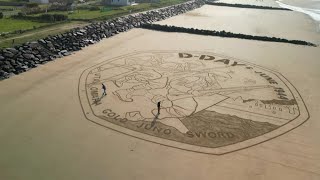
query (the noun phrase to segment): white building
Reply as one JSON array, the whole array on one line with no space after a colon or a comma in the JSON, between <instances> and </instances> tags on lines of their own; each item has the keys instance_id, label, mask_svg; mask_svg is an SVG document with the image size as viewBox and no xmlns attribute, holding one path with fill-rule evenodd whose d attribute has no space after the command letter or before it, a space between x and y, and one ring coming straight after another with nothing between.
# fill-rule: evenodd
<instances>
[{"instance_id":1,"label":"white building","mask_svg":"<svg viewBox=\"0 0 320 180\"><path fill-rule=\"evenodd\" d=\"M103 2L107 5L112 5L121 6L125 6L130 5L134 3L134 0L106 0Z\"/></svg>"},{"instance_id":2,"label":"white building","mask_svg":"<svg viewBox=\"0 0 320 180\"><path fill-rule=\"evenodd\" d=\"M31 2L41 4L48 4L49 2L49 0L29 0L29 2Z\"/></svg>"}]
</instances>

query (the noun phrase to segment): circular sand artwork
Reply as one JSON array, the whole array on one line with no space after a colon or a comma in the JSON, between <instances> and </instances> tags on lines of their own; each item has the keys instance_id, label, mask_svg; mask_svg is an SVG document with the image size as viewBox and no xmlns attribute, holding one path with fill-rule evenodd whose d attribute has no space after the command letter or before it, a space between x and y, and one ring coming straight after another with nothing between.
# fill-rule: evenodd
<instances>
[{"instance_id":1,"label":"circular sand artwork","mask_svg":"<svg viewBox=\"0 0 320 180\"><path fill-rule=\"evenodd\" d=\"M279 136L299 126L309 118L307 109L301 97L293 85L279 73L251 63L217 54L204 52L160 51L149 51L147 52L138 52L118 57L96 65L85 70L81 76L79 86L79 96L84 113L87 119L100 125L137 138L168 146L191 151L220 155L252 146ZM102 87L102 83L106 88L106 95Z\"/></svg>"}]
</instances>

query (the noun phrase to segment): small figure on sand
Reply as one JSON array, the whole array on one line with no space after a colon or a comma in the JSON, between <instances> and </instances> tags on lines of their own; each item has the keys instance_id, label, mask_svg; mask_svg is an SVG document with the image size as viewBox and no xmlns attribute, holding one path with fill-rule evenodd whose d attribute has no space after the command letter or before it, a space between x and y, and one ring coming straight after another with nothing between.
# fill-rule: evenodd
<instances>
[{"instance_id":1,"label":"small figure on sand","mask_svg":"<svg viewBox=\"0 0 320 180\"><path fill-rule=\"evenodd\" d=\"M160 107L161 105L159 101L157 104L158 112L159 115L160 113Z\"/></svg>"},{"instance_id":2,"label":"small figure on sand","mask_svg":"<svg viewBox=\"0 0 320 180\"><path fill-rule=\"evenodd\" d=\"M101 95L106 96L107 95L106 91L106 87L102 82L102 86L103 94Z\"/></svg>"}]
</instances>

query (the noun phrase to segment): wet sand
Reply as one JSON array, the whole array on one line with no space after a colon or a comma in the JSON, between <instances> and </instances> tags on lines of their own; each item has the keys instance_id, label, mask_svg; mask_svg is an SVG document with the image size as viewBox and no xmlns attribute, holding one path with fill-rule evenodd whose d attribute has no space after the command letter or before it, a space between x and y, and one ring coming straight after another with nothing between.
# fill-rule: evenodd
<instances>
[{"instance_id":1,"label":"wet sand","mask_svg":"<svg viewBox=\"0 0 320 180\"><path fill-rule=\"evenodd\" d=\"M280 1L289 5L292 5L304 8L314 9L318 9L319 11L320 7L320 1L316 0L282 0L284 1Z\"/></svg>"},{"instance_id":2,"label":"wet sand","mask_svg":"<svg viewBox=\"0 0 320 180\"><path fill-rule=\"evenodd\" d=\"M320 43L320 34L316 32L318 25L310 18L304 14L291 11L267 10L249 9L243 8L223 7L208 5L204 5L201 9L197 9L179 16L173 17L165 21L160 22L157 24L162 24L173 25L181 27L202 29L223 31L261 36L266 36L309 41L318 44Z\"/></svg>"},{"instance_id":3,"label":"wet sand","mask_svg":"<svg viewBox=\"0 0 320 180\"><path fill-rule=\"evenodd\" d=\"M0 179L102 179L244 179L288 179L292 180L305 179L320 179L320 150L319 133L320 123L318 119L320 115L319 108L320 68L320 52L319 47L309 47L288 44L203 36L180 33L168 33L137 29L130 31L102 41L70 56L51 62L22 74L0 82ZM287 78L297 88L305 102L310 114L310 119L305 123L296 129L270 141L239 151L219 156L196 153L160 145L131 137L102 127L87 120L83 113L79 102L78 91L78 84L81 73L87 68L111 58L137 51L147 51L149 50L209 51L245 60L279 72ZM261 32L292 37L311 38L319 39L317 34L311 33L312 25L299 29L288 29L286 33L282 33L285 27L280 28L282 21L272 27L281 29L274 33L264 25L261 25ZM212 27L202 24L206 21L199 16L199 23L189 14L194 12L166 20L160 23L200 27ZM254 32L255 27L238 26L232 23L220 26L232 29L250 33ZM299 22L304 25L311 23L305 18L301 18ZM207 13L207 6L202 13ZM186 17L185 23L180 22ZM241 20L245 18L238 16Z\"/></svg>"}]
</instances>

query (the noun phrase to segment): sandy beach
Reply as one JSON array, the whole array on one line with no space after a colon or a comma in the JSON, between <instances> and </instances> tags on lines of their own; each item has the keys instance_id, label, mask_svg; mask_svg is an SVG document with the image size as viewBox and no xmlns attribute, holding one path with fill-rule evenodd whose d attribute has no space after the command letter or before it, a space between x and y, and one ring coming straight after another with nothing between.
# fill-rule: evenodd
<instances>
[{"instance_id":1,"label":"sandy beach","mask_svg":"<svg viewBox=\"0 0 320 180\"><path fill-rule=\"evenodd\" d=\"M173 17L165 21L159 22L159 24L175 25L180 27L193 28L222 31L223 30L235 33L249 34L252 35L265 36L278 37L290 39L298 39L308 41L319 44L320 40L320 36L317 30L317 23L304 14L290 11L263 10L264 13L261 13L262 10L254 9L237 8L229 7L224 7L205 5L201 9L197 9L179 16Z\"/></svg>"},{"instance_id":2,"label":"sandy beach","mask_svg":"<svg viewBox=\"0 0 320 180\"><path fill-rule=\"evenodd\" d=\"M320 144L319 137L320 97L318 92L320 87L320 51L319 47L313 47L281 43L206 36L183 33L167 33L141 29L137 28L102 41L75 53L0 82L0 179L8 180L29 179L76 179L80 180L95 179L215 179L229 180L283 179L297 180L304 179L316 180L320 178ZM287 133L257 145L223 155L215 155L189 151L143 140L110 129L88 120L83 111L82 100L79 96L82 72L100 63L107 62L111 59L131 53L155 50L184 52L188 53L196 51L215 53L252 63L280 73L296 88L304 102L310 117L305 123ZM220 7L206 5L201 8L160 22L158 23L183 27L216 30L223 30L238 33L304 40L319 44L320 36L316 29L317 24L306 15L290 11L278 11ZM273 5L278 6L274 1L265 1Z\"/></svg>"}]
</instances>

